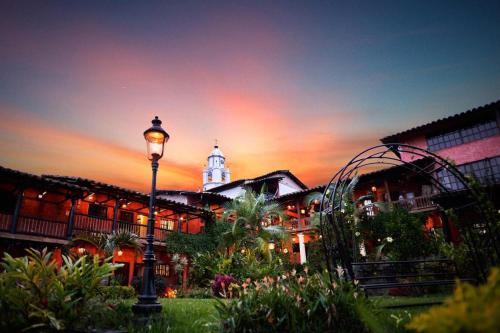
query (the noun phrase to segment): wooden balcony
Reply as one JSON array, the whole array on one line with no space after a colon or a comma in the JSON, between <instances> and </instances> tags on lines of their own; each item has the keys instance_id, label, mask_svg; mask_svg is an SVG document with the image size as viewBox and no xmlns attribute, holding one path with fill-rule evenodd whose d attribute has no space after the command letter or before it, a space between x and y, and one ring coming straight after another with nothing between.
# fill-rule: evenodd
<instances>
[{"instance_id":1,"label":"wooden balcony","mask_svg":"<svg viewBox=\"0 0 500 333\"><path fill-rule=\"evenodd\" d=\"M10 231L12 220L12 216L13 215L0 213L0 231Z\"/></svg>"},{"instance_id":2,"label":"wooden balcony","mask_svg":"<svg viewBox=\"0 0 500 333\"><path fill-rule=\"evenodd\" d=\"M113 222L112 220L100 218L84 215L79 214L75 214L74 219L74 229L76 232L81 231L86 232L91 231L89 232L104 233L112 233Z\"/></svg>"},{"instance_id":3,"label":"wooden balcony","mask_svg":"<svg viewBox=\"0 0 500 333\"><path fill-rule=\"evenodd\" d=\"M68 230L68 222L52 220L35 217L19 216L16 227L15 233L61 239L66 239ZM113 225L113 221L108 219L103 219L79 214L74 215L74 221L73 234L91 234L112 233ZM135 234L145 240L147 231L147 226L140 224L122 222L118 221L116 229L120 231L124 230ZM13 215L0 213L0 231L7 232L11 231ZM160 242L164 242L168 234L173 231L156 227L154 229L154 240Z\"/></svg>"},{"instance_id":4,"label":"wooden balcony","mask_svg":"<svg viewBox=\"0 0 500 333\"><path fill-rule=\"evenodd\" d=\"M388 202L378 202L366 205L362 207L363 211L369 216L374 216L381 212L394 210L392 209L396 208L401 208L406 210L412 213L416 213L430 211L437 209L437 204L432 201L431 197L427 196L420 196L409 199L405 199L396 201Z\"/></svg>"},{"instance_id":5,"label":"wooden balcony","mask_svg":"<svg viewBox=\"0 0 500 333\"><path fill-rule=\"evenodd\" d=\"M410 212L419 212L432 210L437 208L437 204L435 204L429 196L421 196L410 199L406 199L393 202L394 207L407 209Z\"/></svg>"},{"instance_id":6,"label":"wooden balcony","mask_svg":"<svg viewBox=\"0 0 500 333\"><path fill-rule=\"evenodd\" d=\"M26 234L49 237L58 238L66 238L67 228L67 221L57 221L44 219L36 217L30 217L20 216L17 222L16 232L22 234Z\"/></svg>"}]
</instances>

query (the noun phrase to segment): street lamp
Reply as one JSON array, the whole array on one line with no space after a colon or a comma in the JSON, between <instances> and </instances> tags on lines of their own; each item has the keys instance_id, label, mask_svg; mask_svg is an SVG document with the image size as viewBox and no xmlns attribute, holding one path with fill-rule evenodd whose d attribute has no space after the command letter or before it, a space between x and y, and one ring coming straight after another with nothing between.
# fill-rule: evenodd
<instances>
[{"instance_id":1,"label":"street lamp","mask_svg":"<svg viewBox=\"0 0 500 333\"><path fill-rule=\"evenodd\" d=\"M141 292L138 298L138 302L132 306L133 312L139 315L148 315L152 313L156 313L161 311L161 305L157 300L156 292L154 282L154 269L155 257L153 248L155 215L154 214L156 191L156 177L159 164L158 161L162 158L164 150L164 144L168 141L169 137L168 133L161 127L161 121L157 116L152 121L153 126L143 132L147 143L147 154L152 166L152 187L150 196L148 220L146 242L147 240L146 248L143 259L144 266Z\"/></svg>"}]
</instances>

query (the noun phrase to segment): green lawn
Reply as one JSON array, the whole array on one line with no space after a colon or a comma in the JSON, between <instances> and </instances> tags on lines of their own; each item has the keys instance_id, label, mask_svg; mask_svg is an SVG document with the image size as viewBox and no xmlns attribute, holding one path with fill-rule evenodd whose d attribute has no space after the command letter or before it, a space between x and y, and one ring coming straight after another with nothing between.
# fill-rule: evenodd
<instances>
[{"instance_id":1,"label":"green lawn","mask_svg":"<svg viewBox=\"0 0 500 333\"><path fill-rule=\"evenodd\" d=\"M404 326L416 315L429 309L432 305L427 305L424 303L430 303L441 302L449 295L441 294L434 295L428 295L415 297L405 296L374 296L369 298L373 303L377 309L375 315L380 321L388 323L392 326L389 332L406 332ZM390 306L402 306L395 308L390 308ZM420 306L417 304L423 304Z\"/></svg>"},{"instance_id":2,"label":"green lawn","mask_svg":"<svg viewBox=\"0 0 500 333\"><path fill-rule=\"evenodd\" d=\"M215 305L217 301L213 299L199 299L179 298L177 299L161 299L160 301L163 307L162 317L155 319L148 325L149 327L140 328L135 332L149 332L147 333L166 332L176 333L187 332L191 333L204 332L217 332L219 323Z\"/></svg>"},{"instance_id":3,"label":"green lawn","mask_svg":"<svg viewBox=\"0 0 500 333\"><path fill-rule=\"evenodd\" d=\"M192 333L203 332L218 332L219 318L214 305L218 302L214 299L200 299L179 298L175 299L160 299L163 306L162 317L151 321L151 328L147 327L141 327L134 332L146 332L150 333L169 332L175 333L186 332ZM447 295L440 294L427 296L411 297L374 296L369 298L373 303L377 309L375 317L382 322L388 323L392 326L397 325L392 332L405 332L404 325L413 317L417 314L428 309L430 305L415 306L399 308L386 308L386 306L415 304L431 302L442 302Z\"/></svg>"}]
</instances>

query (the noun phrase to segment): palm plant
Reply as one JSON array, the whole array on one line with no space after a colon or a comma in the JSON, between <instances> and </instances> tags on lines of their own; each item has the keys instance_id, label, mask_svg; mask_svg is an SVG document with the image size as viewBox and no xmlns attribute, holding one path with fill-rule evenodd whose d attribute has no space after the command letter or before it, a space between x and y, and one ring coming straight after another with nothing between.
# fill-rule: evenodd
<instances>
[{"instance_id":1,"label":"palm plant","mask_svg":"<svg viewBox=\"0 0 500 333\"><path fill-rule=\"evenodd\" d=\"M106 234L102 233L98 235L88 234L82 234L77 236L72 240L72 244L85 243L89 244L95 247L98 251L102 253L107 257L112 256L116 249L127 248L131 248L137 252L142 252L142 244L138 236L125 230L116 232L116 231L111 234Z\"/></svg>"},{"instance_id":2,"label":"palm plant","mask_svg":"<svg viewBox=\"0 0 500 333\"><path fill-rule=\"evenodd\" d=\"M282 226L270 225L265 223L277 218L283 219L285 216L280 204L267 201L264 187L259 195L250 189L248 189L239 197L224 206L224 213L222 217L223 221L232 221L232 228L223 234L223 245L227 248L231 248L237 251L252 251L265 258L269 261L273 258L269 246L269 241L282 241L288 239L289 235Z\"/></svg>"}]
</instances>

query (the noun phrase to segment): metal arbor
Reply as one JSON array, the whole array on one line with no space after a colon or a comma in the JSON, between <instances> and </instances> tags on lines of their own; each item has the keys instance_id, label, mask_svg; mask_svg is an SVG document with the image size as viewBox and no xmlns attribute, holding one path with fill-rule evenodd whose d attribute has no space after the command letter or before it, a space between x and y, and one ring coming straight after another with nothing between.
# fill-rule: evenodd
<instances>
[{"instance_id":1,"label":"metal arbor","mask_svg":"<svg viewBox=\"0 0 500 333\"><path fill-rule=\"evenodd\" d=\"M437 171L444 170L460 184L460 193L467 197L467 202L458 206L452 206L455 210L468 209L474 209L477 213L478 220L467 220L458 222L458 228L466 243L477 274L477 279L483 282L486 278L488 267L499 263L500 253L500 240L499 231L494 220L488 210L479 190L475 187L471 187L470 182L456 166L439 156L427 150L411 145L396 143L378 145L368 148L356 155L343 167L337 172L326 187L320 205L320 228L326 263L331 277L339 267L343 269L349 279L354 279L353 264L353 248L347 235L346 215L343 210L346 203L346 190L350 181L359 170L366 167L376 167L399 166L412 173L426 178L441 195L450 195L454 192L447 187L437 178ZM424 159L426 163L422 165Z\"/></svg>"}]
</instances>

